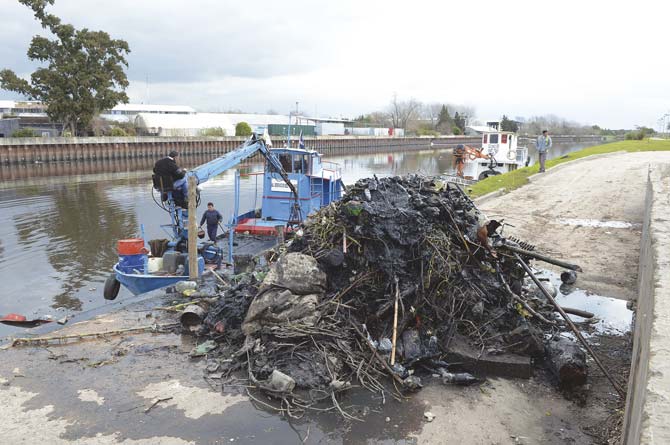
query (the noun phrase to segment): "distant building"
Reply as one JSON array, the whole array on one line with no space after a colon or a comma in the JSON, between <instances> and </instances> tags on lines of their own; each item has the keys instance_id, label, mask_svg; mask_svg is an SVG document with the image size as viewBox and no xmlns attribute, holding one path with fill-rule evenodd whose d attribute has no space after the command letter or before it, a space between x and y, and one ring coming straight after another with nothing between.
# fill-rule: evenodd
<instances>
[{"instance_id":1,"label":"distant building","mask_svg":"<svg viewBox=\"0 0 670 445\"><path fill-rule=\"evenodd\" d=\"M465 127L465 135L470 136L476 136L491 132L496 131L496 128L488 125L470 125Z\"/></svg>"},{"instance_id":2,"label":"distant building","mask_svg":"<svg viewBox=\"0 0 670 445\"><path fill-rule=\"evenodd\" d=\"M0 138L10 137L15 131L19 130L19 118L6 118L4 119L0 118Z\"/></svg>"},{"instance_id":3,"label":"distant building","mask_svg":"<svg viewBox=\"0 0 670 445\"><path fill-rule=\"evenodd\" d=\"M46 117L46 106L38 101L22 101L0 100L0 117L5 116L27 117L36 116Z\"/></svg>"},{"instance_id":4,"label":"distant building","mask_svg":"<svg viewBox=\"0 0 670 445\"><path fill-rule=\"evenodd\" d=\"M312 135L314 127L311 123L318 119L310 118L303 116L294 116L280 115L233 113L198 113L186 115L146 113L139 113L135 119L135 127L138 135L165 136L188 136L192 137L201 135L206 129L219 128L223 129L228 136L235 136L235 126L241 122L247 123L255 133L261 134L268 129L271 135L276 135L276 128L282 128L287 127L290 119L292 126L310 127L312 131L305 131L305 135ZM298 134L294 128L292 134Z\"/></svg>"},{"instance_id":5,"label":"distant building","mask_svg":"<svg viewBox=\"0 0 670 445\"><path fill-rule=\"evenodd\" d=\"M117 122L133 122L138 114L142 113L149 114L172 115L189 115L196 114L196 110L189 106L175 105L163 105L141 104L120 104L109 110L103 111L100 116L104 119Z\"/></svg>"}]
</instances>

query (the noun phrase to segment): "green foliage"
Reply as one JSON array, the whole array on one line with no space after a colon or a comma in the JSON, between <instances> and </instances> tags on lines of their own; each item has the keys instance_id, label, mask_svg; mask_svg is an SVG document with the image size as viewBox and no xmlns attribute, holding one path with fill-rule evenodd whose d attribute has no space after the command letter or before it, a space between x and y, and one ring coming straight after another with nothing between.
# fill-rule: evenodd
<instances>
[{"instance_id":1,"label":"green foliage","mask_svg":"<svg viewBox=\"0 0 670 445\"><path fill-rule=\"evenodd\" d=\"M426 123L422 123L416 128L415 133L418 136L440 136L440 132L433 129L430 124Z\"/></svg>"},{"instance_id":2,"label":"green foliage","mask_svg":"<svg viewBox=\"0 0 670 445\"><path fill-rule=\"evenodd\" d=\"M220 127L211 127L213 128L209 128L202 130L202 136L209 137L219 137L226 136L226 133L224 129Z\"/></svg>"},{"instance_id":3,"label":"green foliage","mask_svg":"<svg viewBox=\"0 0 670 445\"><path fill-rule=\"evenodd\" d=\"M463 134L465 133L466 119L466 117L456 112L453 118L454 123L455 127L452 131L453 131L453 134L459 134L457 135ZM457 133L455 130L457 128L461 131Z\"/></svg>"},{"instance_id":4,"label":"green foliage","mask_svg":"<svg viewBox=\"0 0 670 445\"><path fill-rule=\"evenodd\" d=\"M61 122L74 134L78 134L86 130L94 116L102 110L111 109L120 102L127 103L128 98L124 90L129 84L123 68L128 66L125 57L130 51L128 45L124 40L112 39L106 32L75 28L71 25L62 23L60 18L45 12L46 5L53 5L54 0L19 0L20 3L32 9L37 20L56 37L52 40L41 36L34 36L27 53L29 59L45 65L32 73L30 82L17 76L13 71L7 69L0 71L0 88L18 93L33 99L42 101L47 107L46 112L52 121Z\"/></svg>"},{"instance_id":5,"label":"green foliage","mask_svg":"<svg viewBox=\"0 0 670 445\"><path fill-rule=\"evenodd\" d=\"M514 120L510 120L506 115L503 115L501 119L501 124L500 122L501 130L503 131L518 132L519 128L519 124L515 121Z\"/></svg>"},{"instance_id":6,"label":"green foliage","mask_svg":"<svg viewBox=\"0 0 670 445\"><path fill-rule=\"evenodd\" d=\"M11 135L11 137L16 137L20 138L27 137L39 137L39 136L33 129L27 128L21 128L21 129L14 131Z\"/></svg>"},{"instance_id":7,"label":"green foliage","mask_svg":"<svg viewBox=\"0 0 670 445\"><path fill-rule=\"evenodd\" d=\"M128 135L124 129L119 127L114 127L108 132L108 136L115 137L124 137L128 136Z\"/></svg>"},{"instance_id":8,"label":"green foliage","mask_svg":"<svg viewBox=\"0 0 670 445\"><path fill-rule=\"evenodd\" d=\"M437 127L436 125L437 130L443 134L450 134L455 126L454 121L450 114L446 105L442 105L442 106L438 115Z\"/></svg>"},{"instance_id":9,"label":"green foliage","mask_svg":"<svg viewBox=\"0 0 670 445\"><path fill-rule=\"evenodd\" d=\"M252 132L252 130L248 123L244 122L240 122L236 125L235 130L235 136L251 136Z\"/></svg>"},{"instance_id":10,"label":"green foliage","mask_svg":"<svg viewBox=\"0 0 670 445\"><path fill-rule=\"evenodd\" d=\"M460 128L458 127L453 127L452 130L453 135L461 135L462 133Z\"/></svg>"},{"instance_id":11,"label":"green foliage","mask_svg":"<svg viewBox=\"0 0 670 445\"><path fill-rule=\"evenodd\" d=\"M641 130L637 130L635 131L629 132L625 134L624 139L627 140L643 140L646 136L646 135L645 131Z\"/></svg>"}]
</instances>

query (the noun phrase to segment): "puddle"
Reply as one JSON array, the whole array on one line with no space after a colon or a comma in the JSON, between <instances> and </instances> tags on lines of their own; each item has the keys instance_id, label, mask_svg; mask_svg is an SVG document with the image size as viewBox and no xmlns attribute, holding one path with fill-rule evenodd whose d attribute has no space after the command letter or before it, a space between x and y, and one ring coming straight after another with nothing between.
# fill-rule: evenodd
<instances>
[{"instance_id":1,"label":"puddle","mask_svg":"<svg viewBox=\"0 0 670 445\"><path fill-rule=\"evenodd\" d=\"M543 271L537 274L540 279L547 279L559 290L556 300L560 306L584 310L594 314L598 321L591 324L593 332L582 332L585 337L598 334L617 335L623 335L630 332L631 328L633 312L627 308L627 301L599 295L576 287L563 285L560 279L560 275L549 271ZM588 319L575 315L569 315L572 321L580 323Z\"/></svg>"},{"instance_id":2,"label":"puddle","mask_svg":"<svg viewBox=\"0 0 670 445\"><path fill-rule=\"evenodd\" d=\"M642 224L636 223L632 223L624 221L617 221L615 220L605 221L593 219L577 219L564 218L556 220L558 223L566 225L586 227L603 228L626 229L640 228Z\"/></svg>"}]
</instances>

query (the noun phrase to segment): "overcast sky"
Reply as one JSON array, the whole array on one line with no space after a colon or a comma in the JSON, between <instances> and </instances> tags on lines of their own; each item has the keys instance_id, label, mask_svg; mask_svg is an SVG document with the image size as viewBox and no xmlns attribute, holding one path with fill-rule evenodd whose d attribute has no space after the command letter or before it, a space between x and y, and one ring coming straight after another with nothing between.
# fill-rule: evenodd
<instances>
[{"instance_id":1,"label":"overcast sky","mask_svg":"<svg viewBox=\"0 0 670 445\"><path fill-rule=\"evenodd\" d=\"M202 111L240 110L261 113L271 109L286 114L298 100L301 112L326 116L350 116L386 108L394 92L402 99L412 97L425 102L446 102L474 106L478 117L484 120L505 115L526 117L552 113L571 120L613 128L629 128L637 124L658 127L657 119L670 110L670 1L571 0L555 1L395 1L337 0L333 1L223 0L58 0L49 10L74 26L107 31L115 38L127 39L131 49L128 73L130 102L191 105ZM14 0L0 0L0 66L28 77L33 67L25 58L32 35L45 33L34 20L31 11ZM0 91L0 99L18 98L12 93Z\"/></svg>"}]
</instances>

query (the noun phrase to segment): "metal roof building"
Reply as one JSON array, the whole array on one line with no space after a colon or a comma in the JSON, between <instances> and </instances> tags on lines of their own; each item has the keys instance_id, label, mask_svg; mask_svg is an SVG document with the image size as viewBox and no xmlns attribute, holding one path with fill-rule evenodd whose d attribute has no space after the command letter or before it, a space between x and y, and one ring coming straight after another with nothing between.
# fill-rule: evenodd
<instances>
[{"instance_id":1,"label":"metal roof building","mask_svg":"<svg viewBox=\"0 0 670 445\"><path fill-rule=\"evenodd\" d=\"M200 136L203 130L211 128L221 128L225 130L227 136L235 136L235 128L238 123L245 122L255 131L261 133L271 124L287 125L290 117L285 115L225 113L167 114L140 113L135 118L135 127L139 135L170 136ZM291 125L307 123L308 118L300 116L291 116Z\"/></svg>"}]
</instances>

